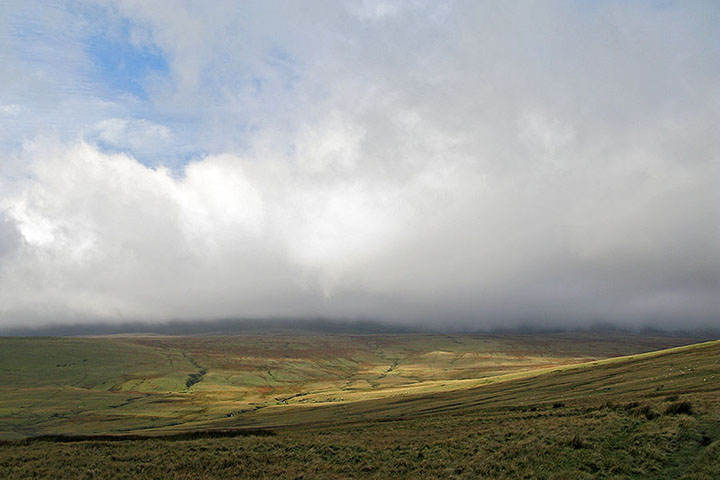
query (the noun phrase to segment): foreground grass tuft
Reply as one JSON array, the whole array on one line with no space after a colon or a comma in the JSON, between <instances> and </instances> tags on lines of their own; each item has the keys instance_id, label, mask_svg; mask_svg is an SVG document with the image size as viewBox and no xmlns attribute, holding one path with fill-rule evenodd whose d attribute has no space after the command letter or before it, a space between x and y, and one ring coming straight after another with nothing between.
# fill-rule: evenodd
<instances>
[{"instance_id":1,"label":"foreground grass tuft","mask_svg":"<svg viewBox=\"0 0 720 480\"><path fill-rule=\"evenodd\" d=\"M671 415L680 415L678 414L693 415L694 411L692 404L687 401L681 401L679 402L675 402L670 405L666 408L665 413Z\"/></svg>"}]
</instances>

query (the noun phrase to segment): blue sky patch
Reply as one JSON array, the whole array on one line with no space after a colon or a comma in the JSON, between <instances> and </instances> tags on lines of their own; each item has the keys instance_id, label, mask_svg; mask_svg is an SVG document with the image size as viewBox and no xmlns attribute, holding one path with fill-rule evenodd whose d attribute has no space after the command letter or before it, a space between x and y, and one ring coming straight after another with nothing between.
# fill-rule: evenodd
<instances>
[{"instance_id":1,"label":"blue sky patch","mask_svg":"<svg viewBox=\"0 0 720 480\"><path fill-rule=\"evenodd\" d=\"M126 23L122 29L120 35L94 35L88 39L86 48L88 56L95 67L97 76L96 80L112 90L130 93L142 99L146 99L146 78L152 74L167 74L170 69L167 62L159 49L148 46L137 46L130 43L129 27Z\"/></svg>"}]
</instances>

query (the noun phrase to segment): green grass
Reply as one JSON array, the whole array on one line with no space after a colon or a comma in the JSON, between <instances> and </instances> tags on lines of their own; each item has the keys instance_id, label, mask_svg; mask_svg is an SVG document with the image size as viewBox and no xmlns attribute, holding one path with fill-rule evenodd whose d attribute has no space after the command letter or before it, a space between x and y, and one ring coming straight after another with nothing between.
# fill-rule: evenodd
<instances>
[{"instance_id":1,"label":"green grass","mask_svg":"<svg viewBox=\"0 0 720 480\"><path fill-rule=\"evenodd\" d=\"M334 404L410 394L462 389L485 383L486 379L666 347L683 340L632 336L597 337L590 343L584 335L526 336L451 335L270 335L172 337L164 336L118 336L91 338L0 338L0 375L0 438L14 438L53 433L101 433L163 428L191 428L261 407Z\"/></svg>"},{"instance_id":2,"label":"green grass","mask_svg":"<svg viewBox=\"0 0 720 480\"><path fill-rule=\"evenodd\" d=\"M591 344L587 337L570 335L529 337L337 336L215 337L139 337L92 339L4 339L0 342L45 342L64 356L68 344L79 358L85 346L105 342L113 343L116 352L146 352L158 364L146 392L107 388L98 375L92 388L79 372L64 376L74 385L48 384L41 372L56 361L41 356L25 369L39 375L37 386L27 379L1 388L0 414L5 439L18 439L39 433L164 435L189 431L270 430L276 435L193 439L159 438L116 440L89 439L73 443L41 442L0 444L0 478L55 477L78 478L372 478L705 479L720 478L720 341L640 354L671 339L607 338ZM166 393L152 379L171 377L170 362L184 374L208 369L201 382ZM114 381L134 382L150 363L137 359L135 371L124 374L127 357L117 353L118 365L102 367ZM24 418L7 414L29 399L40 403L21 412ZM63 412L61 418L47 419L49 411ZM39 400L40 392L62 392ZM606 358L617 353L631 353L624 358ZM2 369L12 364L3 354Z\"/></svg>"}]
</instances>

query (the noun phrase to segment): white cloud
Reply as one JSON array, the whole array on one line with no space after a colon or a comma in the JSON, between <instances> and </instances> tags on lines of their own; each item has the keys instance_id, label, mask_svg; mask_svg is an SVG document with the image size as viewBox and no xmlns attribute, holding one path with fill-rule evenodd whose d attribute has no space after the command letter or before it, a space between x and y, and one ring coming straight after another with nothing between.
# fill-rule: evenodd
<instances>
[{"instance_id":1,"label":"white cloud","mask_svg":"<svg viewBox=\"0 0 720 480\"><path fill-rule=\"evenodd\" d=\"M0 113L5 115L12 116L16 115L21 112L21 108L19 105L15 104L7 104L3 105L0 105Z\"/></svg>"},{"instance_id":2,"label":"white cloud","mask_svg":"<svg viewBox=\"0 0 720 480\"><path fill-rule=\"evenodd\" d=\"M344 120L339 114L331 113L326 118L322 119L321 124L312 124L301 127L296 146L298 159L301 163L301 168L311 171L322 173L328 169L337 168L350 170L356 168L361 155L360 148L365 133L363 127Z\"/></svg>"},{"instance_id":3,"label":"white cloud","mask_svg":"<svg viewBox=\"0 0 720 480\"><path fill-rule=\"evenodd\" d=\"M18 80L6 84L13 117L4 121L7 137L25 139L22 148L6 148L0 160L0 316L7 321L54 321L58 318L156 318L270 315L339 315L488 324L512 321L665 321L712 322L720 308L715 291L720 280L718 168L720 101L716 87L720 69L716 46L718 10L703 4L639 5L619 10L617 5L515 4L368 2L284 6L283 15L267 2L230 3L136 2L104 2L110 21L128 21L132 43L157 47L169 62L169 75L148 84L148 99L111 97L84 84L81 40L63 37L74 56L57 85L48 79L56 64L42 60L36 73L27 58L3 57L24 78L43 77L27 85L36 95L21 94Z\"/></svg>"},{"instance_id":4,"label":"white cloud","mask_svg":"<svg viewBox=\"0 0 720 480\"><path fill-rule=\"evenodd\" d=\"M538 112L523 112L518 121L519 137L521 142L525 143L528 149L528 154L537 157L541 157L546 156L551 158L558 154L561 149L567 148L573 140L575 136L572 126Z\"/></svg>"},{"instance_id":5,"label":"white cloud","mask_svg":"<svg viewBox=\"0 0 720 480\"><path fill-rule=\"evenodd\" d=\"M134 151L145 151L159 148L169 144L172 140L171 130L166 126L161 125L142 119L131 119L110 118L99 121L96 127L97 138L101 141L115 148L128 148Z\"/></svg>"}]
</instances>

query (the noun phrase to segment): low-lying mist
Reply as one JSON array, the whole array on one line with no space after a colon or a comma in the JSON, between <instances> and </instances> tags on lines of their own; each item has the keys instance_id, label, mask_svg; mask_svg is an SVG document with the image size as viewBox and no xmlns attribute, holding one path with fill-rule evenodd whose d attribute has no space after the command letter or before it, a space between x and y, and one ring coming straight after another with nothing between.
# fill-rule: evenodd
<instances>
[{"instance_id":1,"label":"low-lying mist","mask_svg":"<svg viewBox=\"0 0 720 480\"><path fill-rule=\"evenodd\" d=\"M643 326L632 328L606 322L600 322L583 326L541 326L530 324L519 324L510 327L474 328L459 324L441 327L418 324L397 324L371 320L345 320L316 318L274 319L222 319L195 321L179 320L164 322L133 322L111 323L102 322L75 324L71 323L24 327L0 328L0 336L84 336L130 334L187 335L213 335L292 333L323 334L452 334L537 335L557 333L624 334L651 336L677 336L707 340L720 338L720 328L685 328L663 329L650 326Z\"/></svg>"}]
</instances>

